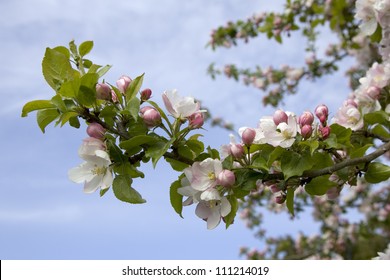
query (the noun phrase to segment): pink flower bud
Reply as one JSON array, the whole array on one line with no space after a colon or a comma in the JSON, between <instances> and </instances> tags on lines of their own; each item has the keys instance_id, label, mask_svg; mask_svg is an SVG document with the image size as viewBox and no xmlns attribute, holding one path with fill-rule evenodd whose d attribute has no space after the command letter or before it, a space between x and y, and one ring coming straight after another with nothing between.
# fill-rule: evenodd
<instances>
[{"instance_id":1,"label":"pink flower bud","mask_svg":"<svg viewBox=\"0 0 390 280\"><path fill-rule=\"evenodd\" d=\"M338 198L340 193L340 191L338 187L333 187L329 189L328 189L326 193L327 199L330 200L334 200Z\"/></svg>"},{"instance_id":2,"label":"pink flower bud","mask_svg":"<svg viewBox=\"0 0 390 280\"><path fill-rule=\"evenodd\" d=\"M118 98L114 90L111 90L111 97L113 102L116 103L118 102Z\"/></svg>"},{"instance_id":3,"label":"pink flower bud","mask_svg":"<svg viewBox=\"0 0 390 280\"><path fill-rule=\"evenodd\" d=\"M305 140L306 139L309 138L312 134L313 130L311 125L304 125L301 129L301 134Z\"/></svg>"},{"instance_id":4,"label":"pink flower bud","mask_svg":"<svg viewBox=\"0 0 390 280\"><path fill-rule=\"evenodd\" d=\"M237 159L239 159L243 157L244 153L244 149L242 145L240 144L231 144L230 148L230 152L233 157Z\"/></svg>"},{"instance_id":5,"label":"pink flower bud","mask_svg":"<svg viewBox=\"0 0 390 280\"><path fill-rule=\"evenodd\" d=\"M356 108L358 107L358 105L354 100L350 98L351 99L346 99L348 100L344 101L344 106L352 106Z\"/></svg>"},{"instance_id":6,"label":"pink flower bud","mask_svg":"<svg viewBox=\"0 0 390 280\"><path fill-rule=\"evenodd\" d=\"M204 118L203 113L199 112L197 112L188 117L189 123L189 127L193 129L201 128L203 126L204 122Z\"/></svg>"},{"instance_id":7,"label":"pink flower bud","mask_svg":"<svg viewBox=\"0 0 390 280\"><path fill-rule=\"evenodd\" d=\"M235 176L233 172L229 170L225 169L227 170L223 170L218 174L217 179L217 183L223 186L224 187L230 187L234 185L235 181Z\"/></svg>"},{"instance_id":8,"label":"pink flower bud","mask_svg":"<svg viewBox=\"0 0 390 280\"><path fill-rule=\"evenodd\" d=\"M104 135L106 131L103 127L103 126L98 123L94 123L96 122L89 124L89 126L87 128L87 134L91 137L98 139L100 139L104 138Z\"/></svg>"},{"instance_id":9,"label":"pink flower bud","mask_svg":"<svg viewBox=\"0 0 390 280\"><path fill-rule=\"evenodd\" d=\"M111 87L104 83L99 83L97 84L96 85L96 95L97 99L104 100L111 100Z\"/></svg>"},{"instance_id":10,"label":"pink flower bud","mask_svg":"<svg viewBox=\"0 0 390 280\"><path fill-rule=\"evenodd\" d=\"M324 126L320 125L318 129L320 134L320 136L323 140L327 139L330 134L331 130L329 126L322 127Z\"/></svg>"},{"instance_id":11,"label":"pink flower bud","mask_svg":"<svg viewBox=\"0 0 390 280\"><path fill-rule=\"evenodd\" d=\"M141 119L142 117L145 124L148 128L152 128L161 124L162 121L160 113L154 108L150 106L146 106L146 107L141 108L140 113Z\"/></svg>"},{"instance_id":12,"label":"pink flower bud","mask_svg":"<svg viewBox=\"0 0 390 280\"><path fill-rule=\"evenodd\" d=\"M286 198L286 196L282 194L278 195L275 197L275 202L278 204L283 204L285 202Z\"/></svg>"},{"instance_id":13,"label":"pink flower bud","mask_svg":"<svg viewBox=\"0 0 390 280\"><path fill-rule=\"evenodd\" d=\"M270 189L272 193L276 193L281 191L280 190L278 186L276 185L278 184L273 184L269 186Z\"/></svg>"},{"instance_id":14,"label":"pink flower bud","mask_svg":"<svg viewBox=\"0 0 390 280\"><path fill-rule=\"evenodd\" d=\"M367 89L367 95L371 98L375 100L377 100L379 98L380 94L380 88L375 86L372 86Z\"/></svg>"},{"instance_id":15,"label":"pink flower bud","mask_svg":"<svg viewBox=\"0 0 390 280\"><path fill-rule=\"evenodd\" d=\"M301 127L306 126L304 125L309 125L311 126L314 121L314 116L311 112L307 111L305 111L299 118L299 123Z\"/></svg>"},{"instance_id":16,"label":"pink flower bud","mask_svg":"<svg viewBox=\"0 0 390 280\"><path fill-rule=\"evenodd\" d=\"M322 123L326 123L326 121L328 117L328 107L326 105L322 104L322 105L317 106L315 110L315 114L320 121Z\"/></svg>"},{"instance_id":17,"label":"pink flower bud","mask_svg":"<svg viewBox=\"0 0 390 280\"><path fill-rule=\"evenodd\" d=\"M147 88L141 91L141 99L142 101L146 101L149 100L152 94L152 93L151 89Z\"/></svg>"},{"instance_id":18,"label":"pink flower bud","mask_svg":"<svg viewBox=\"0 0 390 280\"><path fill-rule=\"evenodd\" d=\"M288 118L287 114L283 111L282 110L279 110L275 111L275 112L273 116L273 120L276 126L280 124L281 123L287 123Z\"/></svg>"},{"instance_id":19,"label":"pink flower bud","mask_svg":"<svg viewBox=\"0 0 390 280\"><path fill-rule=\"evenodd\" d=\"M243 131L242 136L242 140L244 144L248 146L252 144L254 140L256 135L256 131L252 128L247 128Z\"/></svg>"},{"instance_id":20,"label":"pink flower bud","mask_svg":"<svg viewBox=\"0 0 390 280\"><path fill-rule=\"evenodd\" d=\"M122 75L116 82L116 84L118 88L121 93L125 93L132 80L131 78L125 75Z\"/></svg>"}]
</instances>

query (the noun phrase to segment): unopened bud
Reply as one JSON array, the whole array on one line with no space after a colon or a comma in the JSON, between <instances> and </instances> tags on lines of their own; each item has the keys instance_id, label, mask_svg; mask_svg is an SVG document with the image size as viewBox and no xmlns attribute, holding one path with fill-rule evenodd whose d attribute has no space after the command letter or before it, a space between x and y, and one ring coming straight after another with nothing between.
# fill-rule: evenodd
<instances>
[{"instance_id":1,"label":"unopened bud","mask_svg":"<svg viewBox=\"0 0 390 280\"><path fill-rule=\"evenodd\" d=\"M161 124L161 122L162 122L160 113L154 108L150 106L145 106L147 107L143 107L140 111L141 119L142 117L145 124L148 128L152 128Z\"/></svg>"},{"instance_id":2,"label":"unopened bud","mask_svg":"<svg viewBox=\"0 0 390 280\"><path fill-rule=\"evenodd\" d=\"M125 75L122 75L116 82L116 84L118 88L121 93L125 93L130 84L132 80L131 78Z\"/></svg>"},{"instance_id":3,"label":"unopened bud","mask_svg":"<svg viewBox=\"0 0 390 280\"><path fill-rule=\"evenodd\" d=\"M97 84L96 85L96 95L97 99L104 100L111 100L111 87L104 83L99 83Z\"/></svg>"},{"instance_id":4,"label":"unopened bud","mask_svg":"<svg viewBox=\"0 0 390 280\"><path fill-rule=\"evenodd\" d=\"M280 124L281 123L287 123L288 119L288 118L287 114L283 111L282 110L279 110L275 111L275 112L273 116L273 120L276 126Z\"/></svg>"},{"instance_id":5,"label":"unopened bud","mask_svg":"<svg viewBox=\"0 0 390 280\"><path fill-rule=\"evenodd\" d=\"M304 125L301 129L301 134L305 140L306 139L309 138L312 134L313 130L311 125Z\"/></svg>"},{"instance_id":6,"label":"unopened bud","mask_svg":"<svg viewBox=\"0 0 390 280\"><path fill-rule=\"evenodd\" d=\"M310 112L309 111L305 111L299 118L299 123L301 127L306 126L304 125L309 125L311 126L314 120L314 115Z\"/></svg>"},{"instance_id":7,"label":"unopened bud","mask_svg":"<svg viewBox=\"0 0 390 280\"><path fill-rule=\"evenodd\" d=\"M222 170L218 175L217 179L217 183L223 186L224 187L230 187L234 185L236 179L234 174L232 171L225 169L226 170Z\"/></svg>"},{"instance_id":8,"label":"unopened bud","mask_svg":"<svg viewBox=\"0 0 390 280\"><path fill-rule=\"evenodd\" d=\"M380 94L380 88L375 86L372 86L367 89L367 95L371 98L375 100L377 100L379 98Z\"/></svg>"},{"instance_id":9,"label":"unopened bud","mask_svg":"<svg viewBox=\"0 0 390 280\"><path fill-rule=\"evenodd\" d=\"M320 121L322 123L326 123L328 116L328 107L326 105L322 104L322 105L317 106L315 110L315 114Z\"/></svg>"},{"instance_id":10,"label":"unopened bud","mask_svg":"<svg viewBox=\"0 0 390 280\"><path fill-rule=\"evenodd\" d=\"M273 184L269 186L270 190L272 193L276 193L280 191L280 190L277 184Z\"/></svg>"},{"instance_id":11,"label":"unopened bud","mask_svg":"<svg viewBox=\"0 0 390 280\"><path fill-rule=\"evenodd\" d=\"M242 140L244 144L248 146L252 144L254 140L256 135L256 131L252 128L247 128L243 131L242 136Z\"/></svg>"},{"instance_id":12,"label":"unopened bud","mask_svg":"<svg viewBox=\"0 0 390 280\"><path fill-rule=\"evenodd\" d=\"M319 129L319 132L322 139L324 140L328 138L330 134L331 130L329 126L322 127L324 126L320 125L318 129Z\"/></svg>"},{"instance_id":13,"label":"unopened bud","mask_svg":"<svg viewBox=\"0 0 390 280\"><path fill-rule=\"evenodd\" d=\"M111 90L111 97L113 102L116 103L118 102L118 98L114 90Z\"/></svg>"},{"instance_id":14,"label":"unopened bud","mask_svg":"<svg viewBox=\"0 0 390 280\"><path fill-rule=\"evenodd\" d=\"M98 139L102 139L103 138L106 131L103 127L103 126L98 123L94 123L96 122L89 124L87 128L87 134L91 137Z\"/></svg>"},{"instance_id":15,"label":"unopened bud","mask_svg":"<svg viewBox=\"0 0 390 280\"><path fill-rule=\"evenodd\" d=\"M233 157L237 159L239 159L243 157L244 153L244 149L242 145L240 144L231 144L230 149L230 151Z\"/></svg>"},{"instance_id":16,"label":"unopened bud","mask_svg":"<svg viewBox=\"0 0 390 280\"><path fill-rule=\"evenodd\" d=\"M278 204L283 204L285 202L286 198L287 197L283 194L279 194L281 195L277 195L275 198L275 202Z\"/></svg>"},{"instance_id":17,"label":"unopened bud","mask_svg":"<svg viewBox=\"0 0 390 280\"><path fill-rule=\"evenodd\" d=\"M146 101L149 100L152 94L152 93L151 89L147 88L141 91L141 99L142 101Z\"/></svg>"},{"instance_id":18,"label":"unopened bud","mask_svg":"<svg viewBox=\"0 0 390 280\"><path fill-rule=\"evenodd\" d=\"M190 128L194 129L201 128L203 126L204 122L204 117L202 113L201 112L197 112L188 117L189 123Z\"/></svg>"},{"instance_id":19,"label":"unopened bud","mask_svg":"<svg viewBox=\"0 0 390 280\"><path fill-rule=\"evenodd\" d=\"M340 194L340 189L337 187L333 187L329 189L328 189L326 193L327 199L330 200L334 200L338 198Z\"/></svg>"}]
</instances>

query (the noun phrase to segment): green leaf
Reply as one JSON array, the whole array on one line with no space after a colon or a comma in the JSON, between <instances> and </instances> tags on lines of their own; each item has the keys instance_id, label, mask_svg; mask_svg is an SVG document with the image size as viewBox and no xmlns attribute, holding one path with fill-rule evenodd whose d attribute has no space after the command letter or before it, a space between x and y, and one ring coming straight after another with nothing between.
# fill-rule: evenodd
<instances>
[{"instance_id":1,"label":"green leaf","mask_svg":"<svg viewBox=\"0 0 390 280\"><path fill-rule=\"evenodd\" d=\"M47 83L56 91L60 88L61 84L65 81L71 80L73 77L73 73L74 71L67 56L63 53L57 50L47 48L42 62L42 69L43 75Z\"/></svg>"},{"instance_id":2,"label":"green leaf","mask_svg":"<svg viewBox=\"0 0 390 280\"><path fill-rule=\"evenodd\" d=\"M296 176L300 176L302 175L304 171L309 170L314 164L309 154L304 154L302 155L295 152L289 151L284 153L281 159L281 168L284 175L285 180L286 180L291 177Z\"/></svg>"},{"instance_id":3,"label":"green leaf","mask_svg":"<svg viewBox=\"0 0 390 280\"><path fill-rule=\"evenodd\" d=\"M228 215L224 217L224 219L226 226L226 230L234 221L235 217L238 210L238 201L236 197L232 195L228 195L227 198L231 206L231 210L229 214Z\"/></svg>"},{"instance_id":4,"label":"green leaf","mask_svg":"<svg viewBox=\"0 0 390 280\"><path fill-rule=\"evenodd\" d=\"M137 120L139 114L140 106L140 100L137 98L132 98L127 104L127 108L130 113L131 117L135 120Z\"/></svg>"},{"instance_id":5,"label":"green leaf","mask_svg":"<svg viewBox=\"0 0 390 280\"><path fill-rule=\"evenodd\" d=\"M100 78L106 74L110 69L112 67L111 65L107 65L103 67L98 71L97 70L97 74L99 75L99 79Z\"/></svg>"},{"instance_id":6,"label":"green leaf","mask_svg":"<svg viewBox=\"0 0 390 280\"><path fill-rule=\"evenodd\" d=\"M147 149L146 153L144 154L148 157L152 158L153 167L155 168L157 163L161 157L165 154L175 140L175 138L172 138L172 139L166 142L162 141L156 143Z\"/></svg>"},{"instance_id":7,"label":"green leaf","mask_svg":"<svg viewBox=\"0 0 390 280\"><path fill-rule=\"evenodd\" d=\"M286 205L288 209L292 216L294 216L294 188L290 187L288 188L287 189Z\"/></svg>"},{"instance_id":8,"label":"green leaf","mask_svg":"<svg viewBox=\"0 0 390 280\"><path fill-rule=\"evenodd\" d=\"M146 144L151 144L155 143L159 141L160 140L155 137L146 135L141 135L133 137L132 138L128 140L122 141L119 145L122 149L129 150L135 147L137 147Z\"/></svg>"},{"instance_id":9,"label":"green leaf","mask_svg":"<svg viewBox=\"0 0 390 280\"><path fill-rule=\"evenodd\" d=\"M390 134L388 130L382 125L379 124L377 125L373 128L372 127L371 132L381 137L385 138L389 138L390 136Z\"/></svg>"},{"instance_id":10,"label":"green leaf","mask_svg":"<svg viewBox=\"0 0 390 280\"><path fill-rule=\"evenodd\" d=\"M370 36L372 42L375 43L379 43L381 41L382 37L382 29L380 25L381 24L378 24L376 29L374 33Z\"/></svg>"},{"instance_id":11,"label":"green leaf","mask_svg":"<svg viewBox=\"0 0 390 280\"><path fill-rule=\"evenodd\" d=\"M201 153L204 151L204 146L203 142L199 141L200 140L192 139L190 137L190 139L186 141L186 145L192 150L196 157Z\"/></svg>"},{"instance_id":12,"label":"green leaf","mask_svg":"<svg viewBox=\"0 0 390 280\"><path fill-rule=\"evenodd\" d=\"M299 145L303 146L307 146L310 148L310 152L312 156L315 151L316 151L319 146L319 141L317 140L307 140L300 142Z\"/></svg>"},{"instance_id":13,"label":"green leaf","mask_svg":"<svg viewBox=\"0 0 390 280\"><path fill-rule=\"evenodd\" d=\"M107 189L100 189L100 197L104 196L106 194L109 189L110 188L105 188Z\"/></svg>"},{"instance_id":14,"label":"green leaf","mask_svg":"<svg viewBox=\"0 0 390 280\"><path fill-rule=\"evenodd\" d=\"M330 188L338 186L337 183L333 182L329 180L330 175L323 175L325 176L320 176L312 179L305 187L306 192L311 195L319 195L317 196L324 195Z\"/></svg>"},{"instance_id":15,"label":"green leaf","mask_svg":"<svg viewBox=\"0 0 390 280\"><path fill-rule=\"evenodd\" d=\"M80 123L78 118L76 117L71 117L69 120L69 122L70 126L71 126L78 129L79 127L80 129Z\"/></svg>"},{"instance_id":16,"label":"green leaf","mask_svg":"<svg viewBox=\"0 0 390 280\"><path fill-rule=\"evenodd\" d=\"M371 125L379 123L379 124L388 125L389 123L389 116L386 112L382 111L375 111L377 112L368 113L364 115L364 120L365 124L367 124Z\"/></svg>"},{"instance_id":17,"label":"green leaf","mask_svg":"<svg viewBox=\"0 0 390 280\"><path fill-rule=\"evenodd\" d=\"M62 114L60 118L61 124L61 126L65 125L69 120L70 122L70 119L78 116L78 113L74 112L67 112L63 114Z\"/></svg>"},{"instance_id":18,"label":"green leaf","mask_svg":"<svg viewBox=\"0 0 390 280\"><path fill-rule=\"evenodd\" d=\"M44 109L55 108L55 107L50 100L33 100L35 101L31 101L25 104L22 110L21 118L22 117L26 117L28 114L29 113L36 110L40 110Z\"/></svg>"},{"instance_id":19,"label":"green leaf","mask_svg":"<svg viewBox=\"0 0 390 280\"><path fill-rule=\"evenodd\" d=\"M83 75L80 80L80 86L79 91L77 95L77 99L80 104L84 106L89 107L93 105L96 101L96 89L95 87L98 80L98 74L94 73L88 73L84 75Z\"/></svg>"},{"instance_id":20,"label":"green leaf","mask_svg":"<svg viewBox=\"0 0 390 280\"><path fill-rule=\"evenodd\" d=\"M37 116L37 120L38 124L44 134L46 126L58 118L59 114L58 110L56 109L46 109L38 111Z\"/></svg>"},{"instance_id":21,"label":"green leaf","mask_svg":"<svg viewBox=\"0 0 390 280\"><path fill-rule=\"evenodd\" d=\"M351 159L354 158L362 157L369 148L373 146L373 144L367 144L364 146L351 151L350 157Z\"/></svg>"},{"instance_id":22,"label":"green leaf","mask_svg":"<svg viewBox=\"0 0 390 280\"><path fill-rule=\"evenodd\" d=\"M112 184L114 194L119 200L130 203L135 204L139 204L147 202L142 198L142 197L136 190L131 187L132 181L132 180L130 176L119 175L114 178L113 185Z\"/></svg>"},{"instance_id":23,"label":"green leaf","mask_svg":"<svg viewBox=\"0 0 390 280\"><path fill-rule=\"evenodd\" d=\"M81 57L82 55L82 57L89 53L92 49L94 44L93 41L86 41L82 43L81 43L79 47L79 53Z\"/></svg>"},{"instance_id":24,"label":"green leaf","mask_svg":"<svg viewBox=\"0 0 390 280\"><path fill-rule=\"evenodd\" d=\"M136 95L139 91L141 87L143 82L144 74L143 74L133 79L135 80L132 80L128 88L127 89L125 94L127 102L131 101Z\"/></svg>"},{"instance_id":25,"label":"green leaf","mask_svg":"<svg viewBox=\"0 0 390 280\"><path fill-rule=\"evenodd\" d=\"M55 106L58 110L62 112L66 112L67 110L67 108L63 100L60 95L55 95L51 100L52 104L55 105Z\"/></svg>"},{"instance_id":26,"label":"green leaf","mask_svg":"<svg viewBox=\"0 0 390 280\"><path fill-rule=\"evenodd\" d=\"M182 187L180 177L179 178L179 179L171 184L170 189L170 201L172 206L176 213L180 215L181 218L183 218L182 214L183 202L182 204L183 196L177 192L178 188Z\"/></svg>"},{"instance_id":27,"label":"green leaf","mask_svg":"<svg viewBox=\"0 0 390 280\"><path fill-rule=\"evenodd\" d=\"M58 94L64 97L69 98L75 98L78 92L79 92L80 84L80 77L79 79L78 75L74 75L74 77L72 80L64 82L61 86L58 92Z\"/></svg>"},{"instance_id":28,"label":"green leaf","mask_svg":"<svg viewBox=\"0 0 390 280\"><path fill-rule=\"evenodd\" d=\"M389 179L390 175L390 167L387 165L377 162L373 162L371 163L370 163L367 170L365 174L365 178L368 183L377 183L385 181Z\"/></svg>"},{"instance_id":29,"label":"green leaf","mask_svg":"<svg viewBox=\"0 0 390 280\"><path fill-rule=\"evenodd\" d=\"M181 162L171 158L166 158L165 160L171 165L172 169L176 170L174 171L182 172L185 168L189 167L189 165L185 163Z\"/></svg>"},{"instance_id":30,"label":"green leaf","mask_svg":"<svg viewBox=\"0 0 390 280\"><path fill-rule=\"evenodd\" d=\"M78 56L78 52L76 44L75 45L74 40L73 40L69 42L69 48L74 57Z\"/></svg>"}]
</instances>

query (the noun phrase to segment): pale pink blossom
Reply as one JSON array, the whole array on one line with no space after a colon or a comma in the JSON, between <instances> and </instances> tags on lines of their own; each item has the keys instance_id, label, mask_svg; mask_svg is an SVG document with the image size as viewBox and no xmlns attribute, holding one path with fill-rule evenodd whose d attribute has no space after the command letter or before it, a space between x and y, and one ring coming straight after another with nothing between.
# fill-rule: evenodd
<instances>
[{"instance_id":1,"label":"pale pink blossom","mask_svg":"<svg viewBox=\"0 0 390 280\"><path fill-rule=\"evenodd\" d=\"M116 84L118 88L121 93L125 93L127 89L132 81L132 80L129 76L123 75L116 81Z\"/></svg>"},{"instance_id":2,"label":"pale pink blossom","mask_svg":"<svg viewBox=\"0 0 390 280\"><path fill-rule=\"evenodd\" d=\"M217 178L220 172L222 172L222 164L220 160L216 159L207 158L201 162L196 162L190 167L185 169L184 172L192 188L199 191L204 191L217 185Z\"/></svg>"},{"instance_id":3,"label":"pale pink blossom","mask_svg":"<svg viewBox=\"0 0 390 280\"><path fill-rule=\"evenodd\" d=\"M89 124L86 131L89 136L95 138L99 139L103 139L106 131L104 127L98 123L94 123L96 122Z\"/></svg>"},{"instance_id":4,"label":"pale pink blossom","mask_svg":"<svg viewBox=\"0 0 390 280\"><path fill-rule=\"evenodd\" d=\"M180 119L184 119L188 117L197 112L200 112L200 104L193 99L195 98L189 97L180 97L176 89L173 90L167 91L163 93L162 97L166 108L173 117Z\"/></svg>"},{"instance_id":5,"label":"pale pink blossom","mask_svg":"<svg viewBox=\"0 0 390 280\"><path fill-rule=\"evenodd\" d=\"M226 197L222 197L220 200L216 200L202 201L197 205L196 210L195 212L198 217L207 221L207 228L209 229L213 229L218 226L220 222L222 217L226 217L230 212L231 211L231 207L230 203L227 199Z\"/></svg>"},{"instance_id":6,"label":"pale pink blossom","mask_svg":"<svg viewBox=\"0 0 390 280\"><path fill-rule=\"evenodd\" d=\"M338 110L337 114L334 118L333 121L338 124L348 128L351 128L353 130L357 130L362 128L363 126L363 117L361 113L358 108L352 105L347 101L345 101L342 107Z\"/></svg>"}]
</instances>

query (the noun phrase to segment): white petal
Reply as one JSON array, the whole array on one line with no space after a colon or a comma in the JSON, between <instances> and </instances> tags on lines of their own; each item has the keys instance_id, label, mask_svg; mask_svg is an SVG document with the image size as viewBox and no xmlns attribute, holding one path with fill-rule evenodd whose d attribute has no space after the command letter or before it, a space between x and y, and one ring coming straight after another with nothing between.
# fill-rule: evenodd
<instances>
[{"instance_id":1,"label":"white petal","mask_svg":"<svg viewBox=\"0 0 390 280\"><path fill-rule=\"evenodd\" d=\"M201 197L200 195L201 200L207 201L216 200L220 200L221 198L221 197L218 191L214 188L209 188L201 193Z\"/></svg>"},{"instance_id":2,"label":"white petal","mask_svg":"<svg viewBox=\"0 0 390 280\"><path fill-rule=\"evenodd\" d=\"M102 179L101 176L95 176L91 181L87 182L85 182L84 187L84 193L92 193L94 192L98 189Z\"/></svg>"},{"instance_id":3,"label":"white petal","mask_svg":"<svg viewBox=\"0 0 390 280\"><path fill-rule=\"evenodd\" d=\"M231 207L230 203L226 197L224 197L221 199L220 212L221 216L224 217L228 215L231 211Z\"/></svg>"},{"instance_id":4,"label":"white petal","mask_svg":"<svg viewBox=\"0 0 390 280\"><path fill-rule=\"evenodd\" d=\"M209 207L204 203L201 202L196 206L195 213L198 217L202 219L206 219L211 215L211 211Z\"/></svg>"},{"instance_id":5,"label":"white petal","mask_svg":"<svg viewBox=\"0 0 390 280\"><path fill-rule=\"evenodd\" d=\"M207 219L207 229L211 230L212 229L213 229L219 225L221 218L221 217L218 210L216 209L214 210L213 208L214 212L213 210L211 214Z\"/></svg>"},{"instance_id":6,"label":"white petal","mask_svg":"<svg viewBox=\"0 0 390 280\"><path fill-rule=\"evenodd\" d=\"M101 189L106 189L110 187L112 185L113 181L113 176L111 172L112 171L107 170L107 171L102 180Z\"/></svg>"},{"instance_id":7,"label":"white petal","mask_svg":"<svg viewBox=\"0 0 390 280\"><path fill-rule=\"evenodd\" d=\"M92 174L88 164L86 161L78 166L73 168L68 171L68 176L70 180L76 183L83 183L83 182L91 180L93 178L93 174Z\"/></svg>"}]
</instances>

